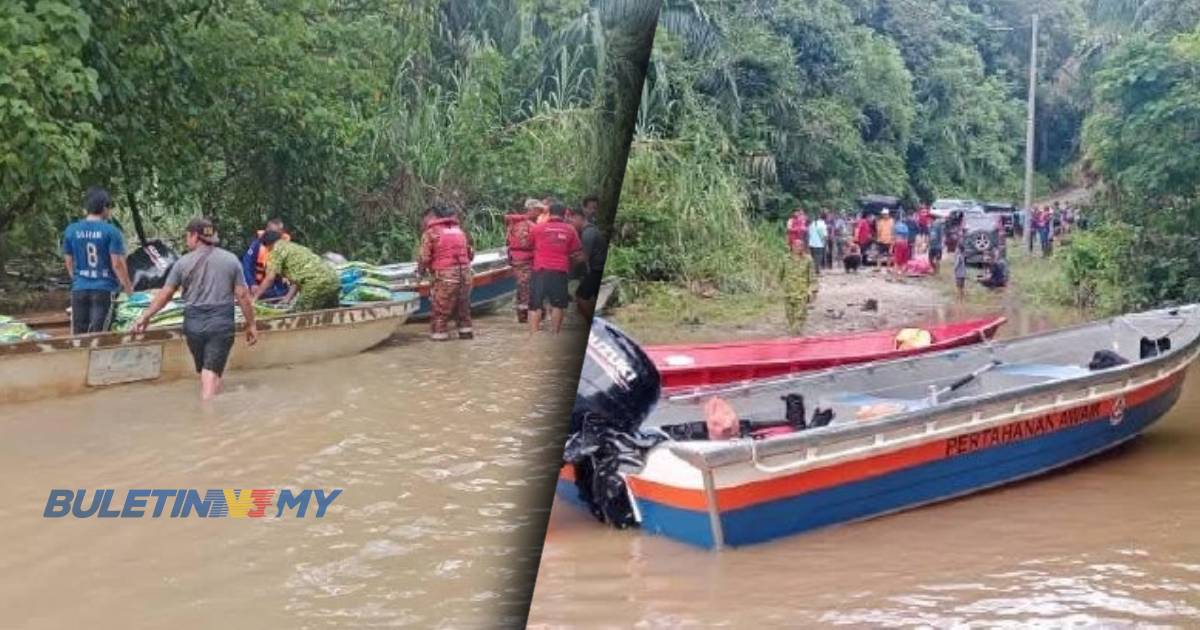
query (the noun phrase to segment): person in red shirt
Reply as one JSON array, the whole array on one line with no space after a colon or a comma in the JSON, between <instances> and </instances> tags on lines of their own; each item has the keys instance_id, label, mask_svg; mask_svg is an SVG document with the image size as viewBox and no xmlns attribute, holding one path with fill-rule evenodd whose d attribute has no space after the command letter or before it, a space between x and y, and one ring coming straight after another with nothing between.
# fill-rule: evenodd
<instances>
[{"instance_id":1,"label":"person in red shirt","mask_svg":"<svg viewBox=\"0 0 1200 630\"><path fill-rule=\"evenodd\" d=\"M927 237L929 234L933 219L931 209L926 205L922 205L919 209L917 214L918 234Z\"/></svg>"},{"instance_id":2,"label":"person in red shirt","mask_svg":"<svg viewBox=\"0 0 1200 630\"><path fill-rule=\"evenodd\" d=\"M803 252L807 249L808 229L808 219L802 208L797 208L789 219L786 226L788 244L790 252Z\"/></svg>"},{"instance_id":3,"label":"person in red shirt","mask_svg":"<svg viewBox=\"0 0 1200 630\"><path fill-rule=\"evenodd\" d=\"M560 332L565 309L569 303L568 282L569 273L573 264L580 264L584 262L581 240L575 228L565 221L567 207L557 202L550 205L548 221L533 226L531 233L533 244L533 275L529 318L531 334L540 328L544 303L549 300L552 331L556 334Z\"/></svg>"},{"instance_id":4,"label":"person in red shirt","mask_svg":"<svg viewBox=\"0 0 1200 630\"><path fill-rule=\"evenodd\" d=\"M516 305L518 322L523 323L527 322L530 299L530 293L532 276L533 246L531 231L541 213L540 205L532 204L525 207L523 214L517 213L506 215L505 219L508 226L507 235L507 249L509 262L513 269L517 282Z\"/></svg>"},{"instance_id":5,"label":"person in red shirt","mask_svg":"<svg viewBox=\"0 0 1200 630\"><path fill-rule=\"evenodd\" d=\"M449 340L448 319L454 319L458 324L458 339L471 339L473 335L470 307L470 296L472 285L471 263L474 256L472 241L468 233L462 229L454 209L441 204L433 206L431 219L427 222L422 238L418 263L418 273L422 275L428 273L433 275L430 292L431 312L431 339L438 341Z\"/></svg>"},{"instance_id":6,"label":"person in red shirt","mask_svg":"<svg viewBox=\"0 0 1200 630\"><path fill-rule=\"evenodd\" d=\"M868 249L872 241L872 225L867 213L863 213L857 221L855 225L854 239L860 250L864 254Z\"/></svg>"}]
</instances>

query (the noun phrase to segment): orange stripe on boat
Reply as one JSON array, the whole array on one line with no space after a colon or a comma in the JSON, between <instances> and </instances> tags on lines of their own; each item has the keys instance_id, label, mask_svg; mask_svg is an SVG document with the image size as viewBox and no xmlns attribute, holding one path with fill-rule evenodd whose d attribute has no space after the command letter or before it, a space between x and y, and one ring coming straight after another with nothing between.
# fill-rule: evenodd
<instances>
[{"instance_id":1,"label":"orange stripe on boat","mask_svg":"<svg viewBox=\"0 0 1200 630\"><path fill-rule=\"evenodd\" d=\"M703 511L707 509L707 500L702 490L680 488L651 481L642 477L630 475L627 479L630 488L636 497L673 507L690 510Z\"/></svg>"}]
</instances>

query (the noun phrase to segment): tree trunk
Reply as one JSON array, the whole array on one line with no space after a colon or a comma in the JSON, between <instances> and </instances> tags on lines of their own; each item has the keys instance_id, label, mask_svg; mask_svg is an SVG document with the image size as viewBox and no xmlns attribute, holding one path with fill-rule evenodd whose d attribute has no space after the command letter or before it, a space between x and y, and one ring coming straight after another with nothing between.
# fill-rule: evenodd
<instances>
[{"instance_id":1,"label":"tree trunk","mask_svg":"<svg viewBox=\"0 0 1200 630\"><path fill-rule=\"evenodd\" d=\"M125 153L122 149L118 149L118 157L120 168L124 181L129 208L133 219L135 231L141 246L145 247L148 241L146 236L139 206L136 195L134 192L133 179L129 175Z\"/></svg>"}]
</instances>

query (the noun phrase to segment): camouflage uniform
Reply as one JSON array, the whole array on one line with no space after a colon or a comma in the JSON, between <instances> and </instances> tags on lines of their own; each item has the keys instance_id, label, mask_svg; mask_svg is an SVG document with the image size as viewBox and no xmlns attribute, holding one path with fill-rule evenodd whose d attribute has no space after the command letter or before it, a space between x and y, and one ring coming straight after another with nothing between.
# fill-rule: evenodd
<instances>
[{"instance_id":1,"label":"camouflage uniform","mask_svg":"<svg viewBox=\"0 0 1200 630\"><path fill-rule=\"evenodd\" d=\"M531 295L532 265L532 261L524 261L522 262L514 262L512 265L517 284L516 299L516 306L518 313L518 319L521 323L526 321Z\"/></svg>"},{"instance_id":2,"label":"camouflage uniform","mask_svg":"<svg viewBox=\"0 0 1200 630\"><path fill-rule=\"evenodd\" d=\"M338 273L329 265L309 249L290 241L280 240L273 245L268 260L267 269L297 287L298 291L293 310L306 311L335 308L339 307L340 283Z\"/></svg>"},{"instance_id":3,"label":"camouflage uniform","mask_svg":"<svg viewBox=\"0 0 1200 630\"><path fill-rule=\"evenodd\" d=\"M527 322L527 314L531 297L532 261L532 253L533 245L530 232L534 224L523 216L511 226L508 235L509 258L517 284L515 303L519 322ZM529 252L523 260L513 258L516 252Z\"/></svg>"},{"instance_id":4,"label":"camouflage uniform","mask_svg":"<svg viewBox=\"0 0 1200 630\"><path fill-rule=\"evenodd\" d=\"M782 285L784 293L785 314L789 329L792 334L798 333L806 320L808 306L811 302L817 286L814 279L811 257L805 256L793 256L785 264L782 271Z\"/></svg>"},{"instance_id":5,"label":"camouflage uniform","mask_svg":"<svg viewBox=\"0 0 1200 630\"><path fill-rule=\"evenodd\" d=\"M448 320L456 320L460 337L472 335L472 327L470 301L472 274L470 266L462 266L449 269L434 271L430 293L431 309L431 332L438 338L448 338Z\"/></svg>"},{"instance_id":6,"label":"camouflage uniform","mask_svg":"<svg viewBox=\"0 0 1200 630\"><path fill-rule=\"evenodd\" d=\"M439 269L433 268L439 265L439 256L447 253L439 248L447 246L440 242L442 233L450 226L460 229L456 220L446 219L434 220L429 222L422 236L418 266L419 273L432 273L432 279L430 292L431 314L431 337L436 340L448 339L448 320L457 320L459 338L472 338L473 332L470 309L470 297L472 285L472 274L470 261L473 256L473 249L469 234L462 232L465 243L465 264L457 264Z\"/></svg>"}]
</instances>

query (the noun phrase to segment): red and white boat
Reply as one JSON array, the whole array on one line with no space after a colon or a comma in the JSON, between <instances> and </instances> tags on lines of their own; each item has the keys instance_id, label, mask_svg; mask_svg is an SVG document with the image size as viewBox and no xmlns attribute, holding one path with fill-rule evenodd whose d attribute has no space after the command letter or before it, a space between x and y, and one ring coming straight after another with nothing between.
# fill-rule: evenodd
<instances>
[{"instance_id":1,"label":"red and white boat","mask_svg":"<svg viewBox=\"0 0 1200 630\"><path fill-rule=\"evenodd\" d=\"M664 391L673 392L685 389L760 379L927 353L978 343L990 339L1007 319L997 316L938 325L924 328L933 339L929 345L907 349L897 349L896 340L901 329L894 329L816 337L770 339L694 345L670 345L648 346L644 348L659 371Z\"/></svg>"}]
</instances>

